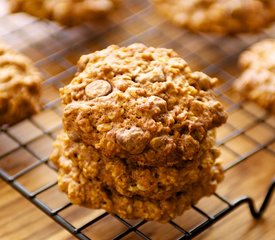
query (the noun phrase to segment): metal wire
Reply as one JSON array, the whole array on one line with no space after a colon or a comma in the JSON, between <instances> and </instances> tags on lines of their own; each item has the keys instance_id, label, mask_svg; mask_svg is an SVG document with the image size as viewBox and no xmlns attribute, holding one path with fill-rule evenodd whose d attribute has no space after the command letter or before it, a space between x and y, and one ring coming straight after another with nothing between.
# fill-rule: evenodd
<instances>
[{"instance_id":1,"label":"metal wire","mask_svg":"<svg viewBox=\"0 0 275 240\"><path fill-rule=\"evenodd\" d=\"M61 109L58 94L58 89L70 80L75 71L75 60L83 54L114 44L127 45L134 42L141 42L158 47L171 47L181 54L193 67L212 75L218 74L225 80L215 91L219 98L228 105L227 110L230 114L239 111L254 119L250 124L240 129L230 123L226 125L234 130L224 138L218 141L218 145L223 147L237 157L225 166L225 170L228 171L263 149L274 155L274 151L269 147L275 140L274 136L264 143L259 143L246 132L261 123L274 130L274 126L266 120L271 116L266 113L260 117L245 108L243 104L233 99L227 95L236 76L225 69L236 62L237 57L248 45L261 39L275 35L275 30L269 29L255 36L227 37L191 33L173 26L157 15L151 5L146 1L127 0L123 5L122 9L101 26L95 26L91 24L87 24L71 29L63 29L52 23L35 20L24 15L14 16L14 21L10 22L5 33L0 36L16 48L19 40L25 47L20 50L34 59L36 65L41 71L46 79L43 85L44 94L43 98L44 104L44 112L61 117ZM49 161L47 156L42 157L31 146L44 137L54 139L57 131L61 128L61 123L49 129L40 121L33 117L26 121L41 132L23 144L11 131L12 127L3 126L0 133L14 143L14 147L0 154L0 164L6 160L4 159L22 149L31 155L36 161L12 174L0 165L0 175L3 179L32 203L79 239L90 239L84 232L110 215L104 212L78 227L61 215L71 207L72 203L66 203L54 209L42 201L38 196L57 186L55 181L51 181L32 191L27 189L20 181L21 178L27 176L40 167L45 167L52 171L56 171ZM256 219L262 216L272 196L274 189L274 180L273 180L259 210L255 209L253 199L246 197L242 197L232 202L217 193L213 195L219 202L227 205L212 217L197 206L193 206L192 209L207 219L189 231L185 229L174 221L167 223L182 235L177 239L190 239L196 236L242 205L248 205L252 216ZM133 232L143 239L151 239L149 235L145 234L140 228L145 225L147 221L140 221L132 223L117 216L113 217L127 229L111 238L120 240ZM256 145L246 153L240 154L226 144L238 136L243 136ZM17 18L28 20L24 27L17 25ZM2 15L0 19L0 24L6 21L7 15ZM43 32L43 38L37 38L37 34Z\"/></svg>"}]
</instances>

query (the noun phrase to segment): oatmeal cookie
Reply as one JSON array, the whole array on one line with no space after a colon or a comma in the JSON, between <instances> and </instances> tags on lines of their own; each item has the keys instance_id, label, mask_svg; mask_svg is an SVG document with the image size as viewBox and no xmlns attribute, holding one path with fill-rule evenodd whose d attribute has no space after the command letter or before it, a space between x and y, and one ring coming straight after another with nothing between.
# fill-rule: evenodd
<instances>
[{"instance_id":1,"label":"oatmeal cookie","mask_svg":"<svg viewBox=\"0 0 275 240\"><path fill-rule=\"evenodd\" d=\"M218 182L222 179L223 175L220 165L215 162L220 152L214 147L215 139L215 129L227 120L227 115L224 111L223 107L211 91L217 80L199 72L192 72L187 63L172 50L168 49L148 47L142 44L134 44L126 47L111 46L103 50L81 57L78 66L78 72L70 84L60 90L62 101L65 105L63 117L64 133L59 136L55 144L51 159L58 169L58 180L60 189L65 192L72 203L94 208L102 208L109 212L127 218L137 218L166 222L179 215L202 197L213 193Z\"/></svg>"},{"instance_id":2,"label":"oatmeal cookie","mask_svg":"<svg viewBox=\"0 0 275 240\"><path fill-rule=\"evenodd\" d=\"M164 15L174 23L181 26L189 29L195 31L216 32L224 34L232 34L240 32L255 32L269 25L273 21L275 20L275 0L187 0L152 0L157 9Z\"/></svg>"},{"instance_id":3,"label":"oatmeal cookie","mask_svg":"<svg viewBox=\"0 0 275 240\"><path fill-rule=\"evenodd\" d=\"M242 75L236 80L235 85L236 90L240 91L242 97L249 100L254 101L264 108L265 108L275 114L275 39L267 39L255 44L249 49L242 54L239 61L243 71Z\"/></svg>"},{"instance_id":4,"label":"oatmeal cookie","mask_svg":"<svg viewBox=\"0 0 275 240\"><path fill-rule=\"evenodd\" d=\"M36 17L43 19L47 19L55 21L67 26L75 25L83 22L88 21L96 17L102 16L114 8L120 0L57 0L59 1L53 0L10 0L10 9L12 13L19 12L25 12Z\"/></svg>"},{"instance_id":5,"label":"oatmeal cookie","mask_svg":"<svg viewBox=\"0 0 275 240\"><path fill-rule=\"evenodd\" d=\"M227 115L224 111L222 104L218 101L210 90L218 79L211 78L200 72L192 72L187 63L172 50L168 49L148 47L142 44L134 44L126 47L111 46L103 50L80 57L78 73L71 83L60 90L62 99L65 106L63 118L64 128L70 139L76 142L82 142L86 145L95 147L99 155L109 157L119 157L140 165L153 166L173 166L196 158L200 152L201 143L207 135L207 131L219 126L226 121Z\"/></svg>"},{"instance_id":6,"label":"oatmeal cookie","mask_svg":"<svg viewBox=\"0 0 275 240\"><path fill-rule=\"evenodd\" d=\"M42 79L37 69L33 65L30 59L14 51L8 47L4 44L0 42L0 125L5 124L12 124L17 122L39 111L40 107L39 99L40 95L40 84Z\"/></svg>"},{"instance_id":7,"label":"oatmeal cookie","mask_svg":"<svg viewBox=\"0 0 275 240\"><path fill-rule=\"evenodd\" d=\"M209 136L208 135L202 144L204 149L196 161L184 161L184 165L177 167L150 167L133 165L125 159L115 158L108 158L99 155L94 147L85 145L82 143L76 143L70 140L65 133L60 135L54 145L56 149L54 154L61 154L72 161L82 172L87 179L96 179L107 185L110 189L114 189L119 193L128 197L132 197L135 195L145 197L150 199L163 200L172 196L183 189L188 184L198 181L202 165L211 167L219 155L219 151L213 147L215 140L214 132L210 131Z\"/></svg>"},{"instance_id":8,"label":"oatmeal cookie","mask_svg":"<svg viewBox=\"0 0 275 240\"><path fill-rule=\"evenodd\" d=\"M59 188L67 194L70 201L74 204L80 205L92 208L101 208L113 214L117 214L121 217L129 219L142 219L159 221L164 223L182 214L185 210L189 208L191 204L195 204L201 197L210 195L215 191L217 183L222 179L223 175L219 164L215 164L210 168L205 168L201 173L198 181L187 185L184 189L166 200L152 200L147 198L135 196L131 197L124 196L112 189L110 189L102 182L95 179L91 180L86 178L81 170L69 159L59 154L53 154L52 159L57 165L59 170L58 181Z\"/></svg>"}]
</instances>

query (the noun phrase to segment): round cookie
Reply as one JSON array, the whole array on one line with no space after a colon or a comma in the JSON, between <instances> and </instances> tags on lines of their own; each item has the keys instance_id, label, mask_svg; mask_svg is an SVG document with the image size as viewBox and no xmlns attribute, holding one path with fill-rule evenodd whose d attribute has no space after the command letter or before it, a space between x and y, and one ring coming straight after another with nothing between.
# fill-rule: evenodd
<instances>
[{"instance_id":1,"label":"round cookie","mask_svg":"<svg viewBox=\"0 0 275 240\"><path fill-rule=\"evenodd\" d=\"M214 193L217 184L223 177L222 171L219 164L214 163L220 152L214 148L215 136L215 128L219 126L226 121L227 117L222 105L215 97L211 90L217 80L199 72L192 72L187 63L172 50L168 49L148 47L142 44L133 44L127 47L111 46L105 49L88 55L82 56L78 64L78 71L72 82L60 90L62 100L65 106L63 115L64 131L57 139L51 159L59 169L58 180L60 189L66 193L72 203L94 208L102 208L109 212L127 218L138 218L166 222L179 215L202 197Z\"/></svg>"},{"instance_id":2,"label":"round cookie","mask_svg":"<svg viewBox=\"0 0 275 240\"><path fill-rule=\"evenodd\" d=\"M240 56L239 63L243 70L243 72L240 77L236 81L234 85L236 89L244 99L248 99L257 103L264 108L275 114L275 39L267 39L257 43L253 45Z\"/></svg>"},{"instance_id":3,"label":"round cookie","mask_svg":"<svg viewBox=\"0 0 275 240\"><path fill-rule=\"evenodd\" d=\"M133 163L146 166L170 166L181 165L185 161L189 161L197 158L201 149L201 143L207 135L207 131L219 126L226 121L227 116L220 102L216 100L211 90L217 80L209 77L201 72L192 72L187 63L172 50L168 49L148 47L142 44L134 44L126 47L111 46L103 50L81 57L78 66L78 73L71 83L60 90L62 99L65 106L63 118L64 128L70 139L75 142L81 142L88 146L94 147L100 156L121 158Z\"/></svg>"},{"instance_id":4,"label":"round cookie","mask_svg":"<svg viewBox=\"0 0 275 240\"><path fill-rule=\"evenodd\" d=\"M195 31L215 32L225 34L233 34L241 32L255 32L269 25L273 21L275 20L275 0L152 0L157 9L172 22L178 25L189 29Z\"/></svg>"},{"instance_id":5,"label":"round cookie","mask_svg":"<svg viewBox=\"0 0 275 240\"><path fill-rule=\"evenodd\" d=\"M203 143L202 152L199 158L194 161L185 161L183 166L179 167L148 167L128 164L126 159L114 158L107 158L103 156L100 156L92 146L86 146L82 143L76 143L70 140L65 133L59 135L54 145L55 149L53 155L62 155L72 161L82 172L84 176L92 181L95 179L104 183L109 189L113 189L122 195L129 197L138 196L145 197L149 199L162 200L166 199L170 197L184 189L186 185L198 181L202 165L205 167L211 167L219 155L219 151L213 147L215 140L215 135L211 130ZM51 157L54 159L57 157Z\"/></svg>"},{"instance_id":6,"label":"round cookie","mask_svg":"<svg viewBox=\"0 0 275 240\"><path fill-rule=\"evenodd\" d=\"M41 106L39 100L41 91L40 86L42 79L37 69L33 65L30 59L14 51L8 47L4 44L0 42L0 125L7 124L12 124L17 122L39 111Z\"/></svg>"},{"instance_id":7,"label":"round cookie","mask_svg":"<svg viewBox=\"0 0 275 240\"><path fill-rule=\"evenodd\" d=\"M53 0L10 0L10 9L12 13L19 12L25 12L36 17L43 19L47 19L55 21L68 26L79 24L83 22L88 21L108 13L111 10L117 5L120 0L57 0L59 1Z\"/></svg>"},{"instance_id":8,"label":"round cookie","mask_svg":"<svg viewBox=\"0 0 275 240\"><path fill-rule=\"evenodd\" d=\"M113 214L117 214L121 217L129 219L138 219L138 218L157 221L165 223L179 215L189 208L191 204L195 204L201 197L213 194L216 188L218 182L222 180L223 176L220 166L217 163L210 168L206 168L200 175L198 181L186 186L184 190L165 200L151 200L147 198L137 197L130 198L122 195L113 190L108 189L102 182L95 179L91 181L84 176L83 173L72 161L61 155L53 154L52 159L58 167L59 170L58 181L59 188L67 194L71 202L75 204L92 208L101 208Z\"/></svg>"}]
</instances>

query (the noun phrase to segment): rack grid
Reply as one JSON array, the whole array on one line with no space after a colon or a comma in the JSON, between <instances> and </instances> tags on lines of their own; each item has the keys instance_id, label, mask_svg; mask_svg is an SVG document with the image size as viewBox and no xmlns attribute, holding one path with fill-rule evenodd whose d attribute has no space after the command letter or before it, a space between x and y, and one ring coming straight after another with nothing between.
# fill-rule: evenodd
<instances>
[{"instance_id":1,"label":"rack grid","mask_svg":"<svg viewBox=\"0 0 275 240\"><path fill-rule=\"evenodd\" d=\"M112 234L105 239L157 239L157 235L147 230L155 227L156 223L139 220L127 220L115 215L111 215L102 210L90 210L72 205L57 189L56 170L48 158L52 148L52 142L62 127L62 107L59 100L58 89L71 80L76 70L75 65L80 56L105 47L111 44L127 45L136 42L140 42L157 47L173 48L190 64L192 69L203 71L212 76L217 76L220 80L219 86L215 90L216 95L223 103L229 115L229 120L218 132L218 139L217 143L222 151L222 158L226 173L243 164L249 165L255 163L257 157L267 157L265 164L270 164L270 168L274 170L275 134L275 117L253 103L239 101L239 97L232 89L232 84L238 75L237 64L238 55L251 44L262 39L275 37L275 25L257 34L241 34L237 36L222 36L200 33L192 33L172 25L160 16L154 9L148 1L127 0L123 5L103 21L84 24L70 29L63 28L51 22L38 20L24 14L9 15L2 9L6 9L6 1L0 1L0 37L14 48L27 55L33 60L44 76L42 100L44 104L44 108L42 112L13 126L2 126L0 134L0 177L36 206L79 239L95 239L94 229L100 234L100 224L108 224L112 230ZM275 184L271 172L267 177L271 182L266 194L262 196L262 204L256 209L254 199L244 196L230 201L229 187L217 192L208 200L204 199L191 208L191 212L175 219L162 227L168 231L170 239L192 239L218 221L244 204L248 206L253 217L257 219L261 217L271 199ZM191 217L194 221L188 227L184 227L185 216ZM210 210L205 211L208 202L215 203ZM231 186L242 179L234 179ZM37 179L30 183L29 179ZM199 219L193 216L200 215Z\"/></svg>"}]
</instances>

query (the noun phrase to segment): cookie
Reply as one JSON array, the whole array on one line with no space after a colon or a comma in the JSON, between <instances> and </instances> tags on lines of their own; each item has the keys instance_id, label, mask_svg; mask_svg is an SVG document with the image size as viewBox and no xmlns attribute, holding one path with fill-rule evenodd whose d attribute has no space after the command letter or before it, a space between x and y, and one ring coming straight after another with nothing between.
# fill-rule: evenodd
<instances>
[{"instance_id":1,"label":"cookie","mask_svg":"<svg viewBox=\"0 0 275 240\"><path fill-rule=\"evenodd\" d=\"M40 86L42 79L39 72L33 65L30 59L25 56L14 51L8 47L4 44L0 42L0 125L7 124L12 124L17 122L39 111L40 109Z\"/></svg>"},{"instance_id":2,"label":"cookie","mask_svg":"<svg viewBox=\"0 0 275 240\"><path fill-rule=\"evenodd\" d=\"M57 153L52 155L52 159L58 167L58 184L60 189L65 192L72 203L75 204L95 209L100 208L104 209L110 213L117 214L121 217L129 219L138 219L153 220L165 223L179 215L189 208L191 204L194 204L203 196L211 195L215 190L218 182L222 180L223 175L219 164L216 164L209 168L208 167L201 171L199 176L199 180L193 183L186 185L184 189L171 197L164 200L154 200L137 196L131 197L124 196L113 190L108 189L104 183L96 179L91 180L86 178L81 170L69 159Z\"/></svg>"},{"instance_id":3,"label":"cookie","mask_svg":"<svg viewBox=\"0 0 275 240\"><path fill-rule=\"evenodd\" d=\"M27 0L29 1L21 0L9 0L11 13L21 12L25 12L41 19L47 19L52 20L58 22L63 25L67 25L69 26L79 24L83 22L88 21L106 14L115 7L120 0L57 0Z\"/></svg>"},{"instance_id":4,"label":"cookie","mask_svg":"<svg viewBox=\"0 0 275 240\"><path fill-rule=\"evenodd\" d=\"M81 142L88 146L94 147L99 155L122 158L130 162L146 166L174 166L197 158L201 148L201 143L207 135L207 131L217 127L226 121L227 115L224 111L222 104L216 100L214 94L210 91L217 79L211 78L200 72L192 72L187 63L172 50L160 48L147 47L142 44L134 44L126 47L111 46L103 50L81 57L78 64L79 68L76 76L69 85L60 90L62 100L65 105L63 117L64 129L70 139L76 142Z\"/></svg>"},{"instance_id":5,"label":"cookie","mask_svg":"<svg viewBox=\"0 0 275 240\"><path fill-rule=\"evenodd\" d=\"M275 20L275 1L271 0L192 0L152 0L157 9L172 22L178 25L189 29L195 31L215 32L225 34L233 34L241 32L254 32L266 27Z\"/></svg>"},{"instance_id":6,"label":"cookie","mask_svg":"<svg viewBox=\"0 0 275 240\"><path fill-rule=\"evenodd\" d=\"M236 90L240 92L241 97L245 99L250 100L255 102L264 108L270 111L274 114L275 112L275 39L267 39L257 43L253 45L240 56L239 63L243 70L241 76L236 80L234 85Z\"/></svg>"},{"instance_id":7,"label":"cookie","mask_svg":"<svg viewBox=\"0 0 275 240\"><path fill-rule=\"evenodd\" d=\"M170 49L147 47L142 44L133 44L127 47L111 46L105 49L88 55L82 56L78 64L78 71L72 82L60 90L62 101L65 105L63 116L64 131L55 142L51 159L58 169L58 181L60 189L65 192L72 203L94 208L102 208L111 213L127 218L138 218L166 222L179 215L202 197L213 193L218 182L222 179L223 175L220 165L215 162L220 152L214 147L215 139L215 128L226 122L227 116L222 105L215 97L211 90L217 80L199 72L193 72L185 61Z\"/></svg>"},{"instance_id":8,"label":"cookie","mask_svg":"<svg viewBox=\"0 0 275 240\"><path fill-rule=\"evenodd\" d=\"M81 170L83 175L88 179L96 179L106 184L109 189L113 189L122 195L129 197L138 196L156 200L164 200L183 190L186 185L198 181L202 166L211 166L215 160L219 155L219 151L213 147L215 140L215 136L212 130L203 142L203 150L199 158L195 161L184 161L185 164L180 167L152 167L133 165L129 164L126 160L118 158L107 158L104 156L100 156L92 146L87 146L82 143L76 143L70 140L66 134L61 134L55 144L55 151L62 153L62 155L69 159Z\"/></svg>"}]
</instances>

